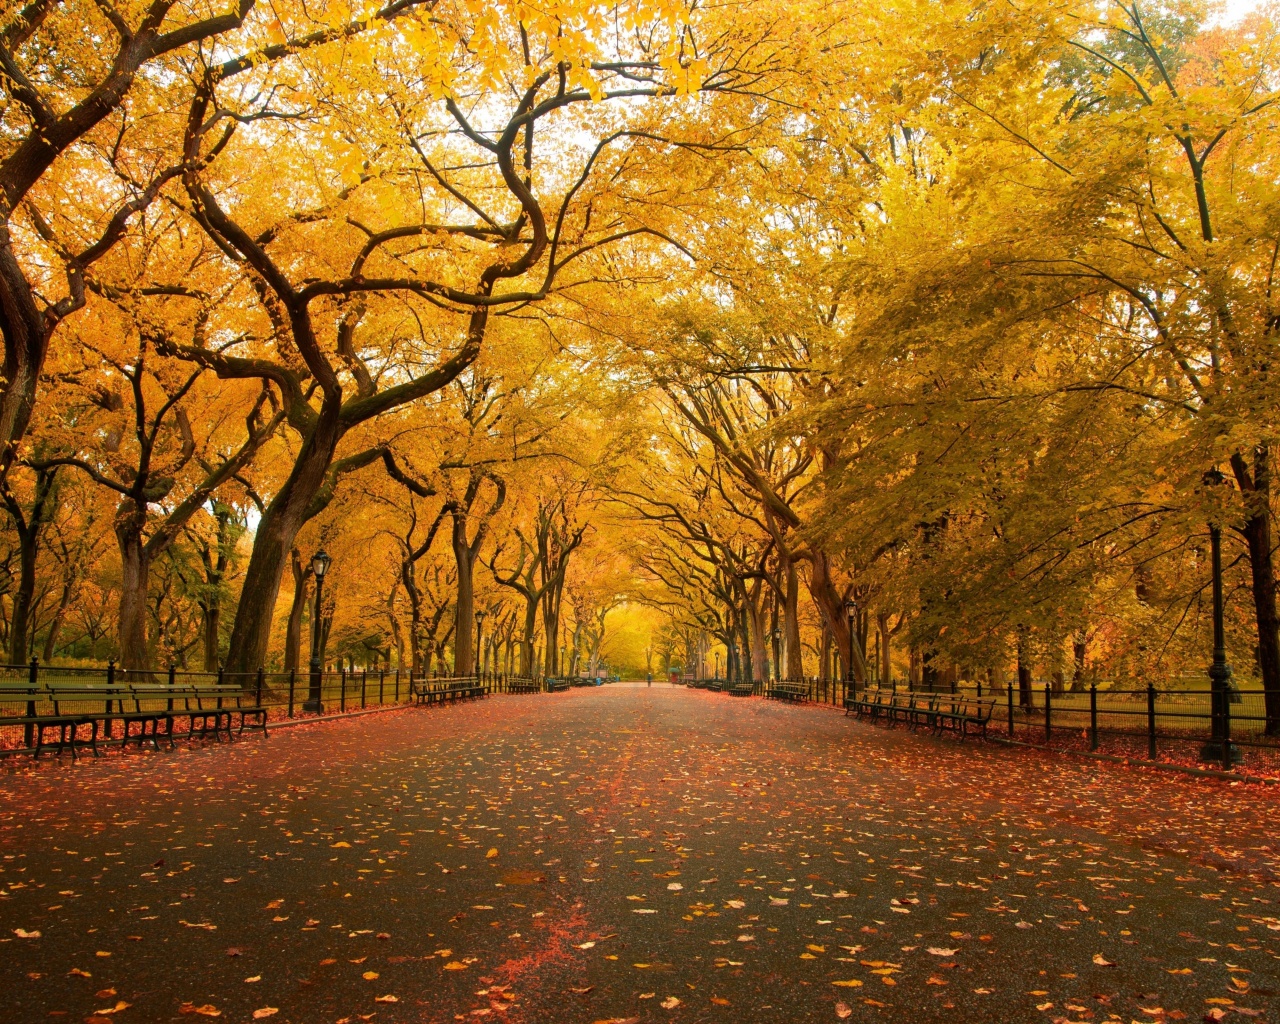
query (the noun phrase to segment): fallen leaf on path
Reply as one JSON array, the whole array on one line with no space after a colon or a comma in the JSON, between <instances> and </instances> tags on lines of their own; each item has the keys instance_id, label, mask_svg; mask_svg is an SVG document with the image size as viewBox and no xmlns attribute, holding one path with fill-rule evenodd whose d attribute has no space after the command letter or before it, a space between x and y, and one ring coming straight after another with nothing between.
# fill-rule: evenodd
<instances>
[{"instance_id":1,"label":"fallen leaf on path","mask_svg":"<svg viewBox=\"0 0 1280 1024\"><path fill-rule=\"evenodd\" d=\"M863 981L859 979L852 979L848 980L841 980L833 981L832 984L839 987L845 987L854 988L863 986Z\"/></svg>"},{"instance_id":2,"label":"fallen leaf on path","mask_svg":"<svg viewBox=\"0 0 1280 1024\"><path fill-rule=\"evenodd\" d=\"M681 1004L681 1000L677 997L673 996L669 996L659 1004L662 1008L670 1010L676 1008Z\"/></svg>"},{"instance_id":3,"label":"fallen leaf on path","mask_svg":"<svg viewBox=\"0 0 1280 1024\"><path fill-rule=\"evenodd\" d=\"M1113 962L1106 960L1101 953L1095 953L1092 958L1093 963L1098 966L1107 967L1114 966Z\"/></svg>"},{"instance_id":4,"label":"fallen leaf on path","mask_svg":"<svg viewBox=\"0 0 1280 1024\"><path fill-rule=\"evenodd\" d=\"M851 1008L846 1004L842 1002L837 1002L835 1005L835 1011L838 1018L845 1019L851 1016L853 1012Z\"/></svg>"},{"instance_id":5,"label":"fallen leaf on path","mask_svg":"<svg viewBox=\"0 0 1280 1024\"><path fill-rule=\"evenodd\" d=\"M278 1008L272 1007L265 1007L254 1010L252 1016L254 1020L263 1019L274 1015L279 1012Z\"/></svg>"},{"instance_id":6,"label":"fallen leaf on path","mask_svg":"<svg viewBox=\"0 0 1280 1024\"><path fill-rule=\"evenodd\" d=\"M937 947L928 947L927 952L932 955L944 957L949 957L954 955L960 950Z\"/></svg>"},{"instance_id":7,"label":"fallen leaf on path","mask_svg":"<svg viewBox=\"0 0 1280 1024\"><path fill-rule=\"evenodd\" d=\"M33 930L29 931L21 928L16 928L12 931L17 937L26 939L31 938L40 938L42 933L38 930Z\"/></svg>"},{"instance_id":8,"label":"fallen leaf on path","mask_svg":"<svg viewBox=\"0 0 1280 1024\"><path fill-rule=\"evenodd\" d=\"M377 1003L396 1003L400 1000L394 995L387 994L389 995L376 996L374 1001Z\"/></svg>"},{"instance_id":9,"label":"fallen leaf on path","mask_svg":"<svg viewBox=\"0 0 1280 1024\"><path fill-rule=\"evenodd\" d=\"M179 1008L179 1012L183 1014L191 1014L212 1017L217 1017L221 1016L221 1011L211 1004L206 1004L198 1006L190 1002L183 1002Z\"/></svg>"}]
</instances>

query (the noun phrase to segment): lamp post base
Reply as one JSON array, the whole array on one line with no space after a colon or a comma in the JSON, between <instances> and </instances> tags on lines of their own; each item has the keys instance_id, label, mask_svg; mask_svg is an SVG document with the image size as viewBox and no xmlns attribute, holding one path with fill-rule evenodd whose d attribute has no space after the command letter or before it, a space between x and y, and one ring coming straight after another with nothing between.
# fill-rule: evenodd
<instances>
[{"instance_id":1,"label":"lamp post base","mask_svg":"<svg viewBox=\"0 0 1280 1024\"><path fill-rule=\"evenodd\" d=\"M302 709L304 713L324 714L323 704L319 698L310 698L302 703Z\"/></svg>"},{"instance_id":2,"label":"lamp post base","mask_svg":"<svg viewBox=\"0 0 1280 1024\"><path fill-rule=\"evenodd\" d=\"M1221 740L1210 740L1201 747L1198 760L1204 762L1223 763L1223 745ZM1236 765L1244 763L1243 753L1238 744L1231 743L1229 753L1230 763Z\"/></svg>"}]
</instances>

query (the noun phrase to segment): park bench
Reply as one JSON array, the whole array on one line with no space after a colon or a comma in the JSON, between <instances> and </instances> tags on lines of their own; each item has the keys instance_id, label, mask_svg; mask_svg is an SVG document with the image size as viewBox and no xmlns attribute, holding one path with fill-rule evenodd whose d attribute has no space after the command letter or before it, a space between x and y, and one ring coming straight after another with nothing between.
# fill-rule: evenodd
<instances>
[{"instance_id":1,"label":"park bench","mask_svg":"<svg viewBox=\"0 0 1280 1024\"><path fill-rule=\"evenodd\" d=\"M24 704L21 714L4 714L0 724L25 727L35 758L50 749L60 755L69 749L74 760L83 747L99 757L99 739L111 739L116 723L122 727L121 746L133 741L140 747L149 741L156 750L162 737L174 748L174 720L186 717L189 737L231 738L234 719L239 717L239 731L249 728L267 732L267 711L256 695L234 686L167 685L156 683L123 683L111 685L75 685L7 686L0 688L0 704Z\"/></svg>"},{"instance_id":2,"label":"park bench","mask_svg":"<svg viewBox=\"0 0 1280 1024\"><path fill-rule=\"evenodd\" d=\"M431 680L420 680L411 684L411 690L417 704L422 705L483 697L486 693L486 688L477 678L466 678Z\"/></svg>"},{"instance_id":3,"label":"park bench","mask_svg":"<svg viewBox=\"0 0 1280 1024\"><path fill-rule=\"evenodd\" d=\"M953 696L941 696L929 713L935 733L940 734L947 729L954 732L963 740L973 730L985 739L987 727L993 713L994 699L983 699Z\"/></svg>"},{"instance_id":4,"label":"park bench","mask_svg":"<svg viewBox=\"0 0 1280 1024\"><path fill-rule=\"evenodd\" d=\"M878 688L867 688L860 691L849 693L844 700L845 716L852 712L857 717L869 717L873 719L878 718L893 696L892 691L885 690Z\"/></svg>"},{"instance_id":5,"label":"park bench","mask_svg":"<svg viewBox=\"0 0 1280 1024\"><path fill-rule=\"evenodd\" d=\"M525 678L509 678L507 681L507 692L514 694L522 694L537 693L541 692L541 688L539 684L536 680Z\"/></svg>"},{"instance_id":6,"label":"park bench","mask_svg":"<svg viewBox=\"0 0 1280 1024\"><path fill-rule=\"evenodd\" d=\"M747 697L752 695L754 691L754 684L743 682L737 682L730 685L727 690L728 694L735 697Z\"/></svg>"},{"instance_id":7,"label":"park bench","mask_svg":"<svg viewBox=\"0 0 1280 1024\"><path fill-rule=\"evenodd\" d=\"M548 692L560 692L567 691L570 687L570 680L563 678L547 678L546 683Z\"/></svg>"},{"instance_id":8,"label":"park bench","mask_svg":"<svg viewBox=\"0 0 1280 1024\"><path fill-rule=\"evenodd\" d=\"M772 699L791 701L803 701L808 699L809 695L808 686L801 682L782 681L770 683L766 691L766 696Z\"/></svg>"}]
</instances>

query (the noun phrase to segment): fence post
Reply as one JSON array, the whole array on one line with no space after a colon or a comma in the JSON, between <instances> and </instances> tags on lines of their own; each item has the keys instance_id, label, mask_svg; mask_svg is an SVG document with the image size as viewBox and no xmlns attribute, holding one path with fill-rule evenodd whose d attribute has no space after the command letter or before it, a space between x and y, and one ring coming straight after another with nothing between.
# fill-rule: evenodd
<instances>
[{"instance_id":1,"label":"fence post","mask_svg":"<svg viewBox=\"0 0 1280 1024\"><path fill-rule=\"evenodd\" d=\"M976 698L981 699L982 695L981 678L980 676L975 679L976 685Z\"/></svg>"},{"instance_id":2,"label":"fence post","mask_svg":"<svg viewBox=\"0 0 1280 1024\"><path fill-rule=\"evenodd\" d=\"M176 676L174 663L170 663L168 667L168 685L172 691L176 684ZM173 697L169 696L167 703L167 710L173 711Z\"/></svg>"},{"instance_id":3,"label":"fence post","mask_svg":"<svg viewBox=\"0 0 1280 1024\"><path fill-rule=\"evenodd\" d=\"M400 698L399 694L400 692L400 668L398 665L395 674L395 702L399 704Z\"/></svg>"},{"instance_id":4,"label":"fence post","mask_svg":"<svg viewBox=\"0 0 1280 1024\"><path fill-rule=\"evenodd\" d=\"M1051 684L1046 683L1044 688L1045 704L1045 738L1046 746L1051 741Z\"/></svg>"},{"instance_id":5,"label":"fence post","mask_svg":"<svg viewBox=\"0 0 1280 1024\"><path fill-rule=\"evenodd\" d=\"M27 703L26 715L28 719L33 719L36 715L35 690L38 686L38 660L33 657L29 667L29 683L31 690L30 698ZM35 723L29 720L24 727L24 745L27 749L34 745Z\"/></svg>"},{"instance_id":6,"label":"fence post","mask_svg":"<svg viewBox=\"0 0 1280 1024\"><path fill-rule=\"evenodd\" d=\"M1097 687L1095 682L1090 688L1090 751L1096 751L1099 745L1098 736L1097 695Z\"/></svg>"},{"instance_id":7,"label":"fence post","mask_svg":"<svg viewBox=\"0 0 1280 1024\"><path fill-rule=\"evenodd\" d=\"M379 671L379 692L378 703L380 707L384 704L384 693L385 669L380 666Z\"/></svg>"},{"instance_id":8,"label":"fence post","mask_svg":"<svg viewBox=\"0 0 1280 1024\"><path fill-rule=\"evenodd\" d=\"M288 718L292 719L294 717L295 689L296 669L291 669L289 674L288 691Z\"/></svg>"},{"instance_id":9,"label":"fence post","mask_svg":"<svg viewBox=\"0 0 1280 1024\"><path fill-rule=\"evenodd\" d=\"M256 675L256 684L255 707L262 707L264 683L264 668L260 665Z\"/></svg>"},{"instance_id":10,"label":"fence post","mask_svg":"<svg viewBox=\"0 0 1280 1024\"><path fill-rule=\"evenodd\" d=\"M1013 688L1011 683L1006 680L1007 708L1007 717L1008 735L1012 739L1014 735L1014 717Z\"/></svg>"},{"instance_id":11,"label":"fence post","mask_svg":"<svg viewBox=\"0 0 1280 1024\"><path fill-rule=\"evenodd\" d=\"M1148 736L1148 758L1153 760L1157 757L1156 734L1156 721L1155 710L1156 692L1154 684L1149 683L1147 690L1147 714Z\"/></svg>"},{"instance_id":12,"label":"fence post","mask_svg":"<svg viewBox=\"0 0 1280 1024\"><path fill-rule=\"evenodd\" d=\"M367 679L367 668L362 670L361 695L361 710L366 710Z\"/></svg>"},{"instance_id":13,"label":"fence post","mask_svg":"<svg viewBox=\"0 0 1280 1024\"><path fill-rule=\"evenodd\" d=\"M340 712L345 714L346 687L347 671L344 663L340 668Z\"/></svg>"},{"instance_id":14,"label":"fence post","mask_svg":"<svg viewBox=\"0 0 1280 1024\"><path fill-rule=\"evenodd\" d=\"M112 699L109 694L105 704L106 718L104 722L104 734L106 738L110 739L113 731L113 721L111 717L112 707ZM115 664L113 659L109 659L107 669L107 679L108 695L115 686Z\"/></svg>"},{"instance_id":15,"label":"fence post","mask_svg":"<svg viewBox=\"0 0 1280 1024\"><path fill-rule=\"evenodd\" d=\"M221 689L224 683L224 668L220 665L217 672L217 685L219 689L217 700L217 708L222 710L223 704L223 697Z\"/></svg>"}]
</instances>

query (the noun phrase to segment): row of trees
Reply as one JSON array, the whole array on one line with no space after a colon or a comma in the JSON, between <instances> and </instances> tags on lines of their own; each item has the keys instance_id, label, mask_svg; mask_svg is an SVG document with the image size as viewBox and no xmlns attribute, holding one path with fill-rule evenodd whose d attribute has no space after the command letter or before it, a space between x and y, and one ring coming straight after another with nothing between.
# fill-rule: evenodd
<instances>
[{"instance_id":1,"label":"row of trees","mask_svg":"<svg viewBox=\"0 0 1280 1024\"><path fill-rule=\"evenodd\" d=\"M0 485L13 530L7 624L11 660L42 647L56 655L69 616L93 642L109 634L126 668L153 665L161 639L180 657L197 616L205 658L245 672L271 660L282 584L292 567L294 594L281 660L297 661L309 542L337 532L359 549L362 581L379 561L375 538L388 531L400 548L394 586L379 595L388 608L404 593L410 661L424 662L443 622L425 581L434 575L448 591L455 669L473 669L472 633L480 565L519 600L524 668L539 618L549 670L556 670L568 560L584 543L595 468L579 457L564 480L545 466L516 500L507 475L523 461L558 457L552 419L574 411L548 361L566 355L590 329L581 314L598 292L654 278L669 252L685 257L672 231L701 201L699 179L673 186L660 165L676 153L740 158L806 69L778 56L798 49L809 29L783 25L763 6L731 15L668 3L535 5L407 0L235 5L167 0L34 0L9 9L0 28L0 328L6 347L0 398ZM114 534L115 579L81 586L102 565L105 529ZM64 520L85 544L57 556ZM436 533L453 554L448 569L431 560ZM517 510L501 537L491 521ZM599 618L588 601L578 628ZM56 600L58 573L71 596ZM382 471L397 488L368 480Z\"/></svg>"},{"instance_id":2,"label":"row of trees","mask_svg":"<svg viewBox=\"0 0 1280 1024\"><path fill-rule=\"evenodd\" d=\"M236 670L297 662L305 630L308 554L322 543L338 557L331 645L364 642L407 665L475 667L475 613L487 612L488 636L522 668L561 672L620 601L664 616L648 650L705 673L719 654L735 676L984 674L1074 680L1179 675L1207 660L1207 522L1228 527L1229 642L1239 674L1262 681L1271 727L1280 730L1280 663L1272 546L1277 252L1277 21L1266 11L1221 28L1199 2L811 3L772 5L443 3L433 0L236 7L33 0L2 28L0 314L6 347L0 426L9 583L4 608L10 655L63 651L65 629L139 667L196 649Z\"/></svg>"},{"instance_id":3,"label":"row of trees","mask_svg":"<svg viewBox=\"0 0 1280 1024\"><path fill-rule=\"evenodd\" d=\"M856 679L909 675L927 684L957 671L1002 685L1007 671L1079 686L1089 677L1143 680L1203 671L1209 652L1208 522L1227 528L1228 638L1238 675L1265 688L1268 731L1280 731L1280 672L1273 559L1274 353L1280 320L1275 278L1279 248L1277 22L1266 12L1220 28L1197 3L1133 3L921 10L911 5L881 7L876 39L894 41L868 56L857 89L806 111L796 129L796 156L752 192L759 218L738 244L709 253L717 287L683 292L629 332L628 365L654 403L652 445L621 500L653 529L639 545L638 562L671 599L677 622L726 646L738 674L758 678L771 667L770 636L780 630L782 676L824 665L828 645L847 656ZM852 598L858 608L851 645L841 605ZM806 630L797 591L803 582L813 614Z\"/></svg>"}]
</instances>

